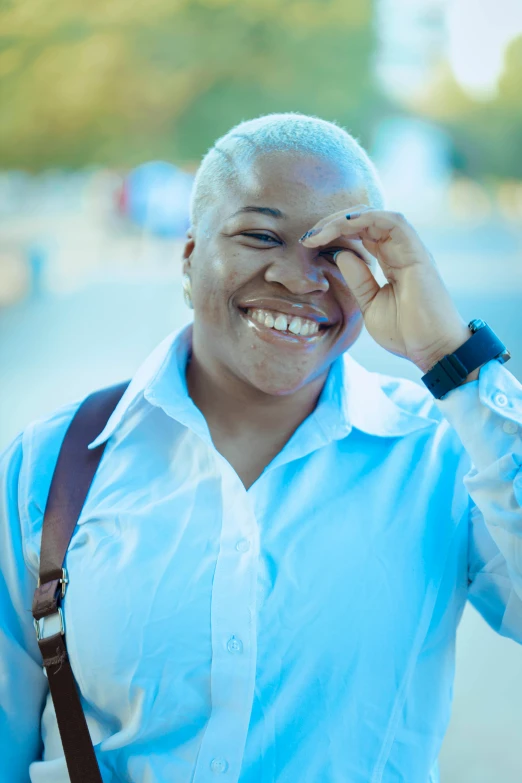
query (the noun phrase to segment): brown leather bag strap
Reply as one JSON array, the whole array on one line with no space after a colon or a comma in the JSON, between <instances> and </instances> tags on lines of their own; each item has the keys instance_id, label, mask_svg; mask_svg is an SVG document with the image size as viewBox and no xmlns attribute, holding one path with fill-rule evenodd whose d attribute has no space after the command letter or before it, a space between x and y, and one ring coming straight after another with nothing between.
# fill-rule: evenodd
<instances>
[{"instance_id":1,"label":"brown leather bag strap","mask_svg":"<svg viewBox=\"0 0 522 783\"><path fill-rule=\"evenodd\" d=\"M67 653L61 603L69 580L63 564L71 538L105 447L105 443L90 451L87 447L101 431L128 386L127 382L93 393L80 405L70 424L63 440L52 479L44 515L40 555L39 580L33 598L32 611L39 647L48 681L71 783L103 783L85 717ZM52 616L54 625L59 621L60 627L48 636L44 636L44 619Z\"/></svg>"}]
</instances>

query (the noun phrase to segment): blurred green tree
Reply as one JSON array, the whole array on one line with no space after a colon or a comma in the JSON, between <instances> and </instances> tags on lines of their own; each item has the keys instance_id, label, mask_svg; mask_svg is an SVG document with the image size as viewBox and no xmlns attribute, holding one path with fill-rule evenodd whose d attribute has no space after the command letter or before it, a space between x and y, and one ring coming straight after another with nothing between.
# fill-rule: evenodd
<instances>
[{"instance_id":1,"label":"blurred green tree","mask_svg":"<svg viewBox=\"0 0 522 783\"><path fill-rule=\"evenodd\" d=\"M448 126L454 137L455 146L463 157L465 172L472 176L481 178L489 174L504 178L522 178L522 35L512 41L506 50L504 70L498 85L498 91L494 99L486 103L477 104L450 122Z\"/></svg>"},{"instance_id":2,"label":"blurred green tree","mask_svg":"<svg viewBox=\"0 0 522 783\"><path fill-rule=\"evenodd\" d=\"M452 137L455 149L455 158L461 171L472 178L486 179L490 177L522 179L522 156L520 152L522 141L522 35L512 40L506 51L503 72L499 80L497 94L492 98L484 101L474 100L462 90L448 66L442 67L422 99L417 100L410 108L432 118L448 130Z\"/></svg>"},{"instance_id":3,"label":"blurred green tree","mask_svg":"<svg viewBox=\"0 0 522 783\"><path fill-rule=\"evenodd\" d=\"M50 167L74 167L97 164L126 167L156 157L183 163L196 162L217 137L242 120L272 111L300 111L339 121L367 144L372 125L387 105L372 76L374 40L371 0L178 0L90 1L89 5L76 0L33 0L29 4L17 0L0 8L0 70L2 111L0 118L0 166L37 170Z\"/></svg>"}]
</instances>

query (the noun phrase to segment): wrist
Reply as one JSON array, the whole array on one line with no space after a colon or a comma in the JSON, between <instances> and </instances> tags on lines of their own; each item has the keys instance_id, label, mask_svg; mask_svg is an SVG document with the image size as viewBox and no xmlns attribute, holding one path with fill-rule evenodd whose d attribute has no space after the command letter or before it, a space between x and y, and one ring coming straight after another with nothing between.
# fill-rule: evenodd
<instances>
[{"instance_id":1,"label":"wrist","mask_svg":"<svg viewBox=\"0 0 522 783\"><path fill-rule=\"evenodd\" d=\"M472 331L465 325L460 332L449 338L447 338L442 342L428 355L418 359L414 362L424 375L431 370L434 366L446 356L450 355L459 349L466 341L472 337ZM477 372L479 368L476 370L472 371L465 381L473 380L470 376Z\"/></svg>"}]
</instances>

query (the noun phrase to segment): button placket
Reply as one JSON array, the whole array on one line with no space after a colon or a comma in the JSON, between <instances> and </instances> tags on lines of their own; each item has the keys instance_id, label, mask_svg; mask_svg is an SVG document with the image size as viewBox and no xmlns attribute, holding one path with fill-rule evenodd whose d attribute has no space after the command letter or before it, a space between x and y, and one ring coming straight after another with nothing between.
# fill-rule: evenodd
<instances>
[{"instance_id":1,"label":"button placket","mask_svg":"<svg viewBox=\"0 0 522 783\"><path fill-rule=\"evenodd\" d=\"M256 630L256 618L251 611L255 602L256 558L252 556L257 536L257 522L246 490L229 464L215 456L221 475L222 519L219 554L216 564L212 590L211 613L212 648L211 679L214 704L202 743L193 782L203 783L211 772L218 774L227 772L229 776L239 775L241 764L240 749L246 741L254 696L257 649ZM242 704L241 710L231 705ZM214 755L221 751L225 756Z\"/></svg>"}]
</instances>

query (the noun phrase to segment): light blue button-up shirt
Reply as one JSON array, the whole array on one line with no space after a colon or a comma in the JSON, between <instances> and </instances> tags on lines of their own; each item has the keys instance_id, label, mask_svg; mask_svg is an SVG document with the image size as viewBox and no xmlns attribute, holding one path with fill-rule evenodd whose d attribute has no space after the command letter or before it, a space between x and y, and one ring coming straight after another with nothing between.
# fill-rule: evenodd
<instances>
[{"instance_id":1,"label":"light blue button-up shirt","mask_svg":"<svg viewBox=\"0 0 522 783\"><path fill-rule=\"evenodd\" d=\"M108 443L65 559L69 582L63 605L67 646L104 783L385 783L438 781L437 757L450 717L457 628L467 597L496 631L522 644L522 385L495 359L483 366L478 380L461 386L437 402L420 384L368 371L347 354L334 362L317 406L247 492L230 464L215 450L204 418L188 396L184 373L191 343L191 325L162 342L140 369L95 444ZM63 783L69 780L52 702L42 667L30 609L37 578L43 511L61 440L79 403L75 403L28 427L3 455L0 512L0 783Z\"/></svg>"}]
</instances>

